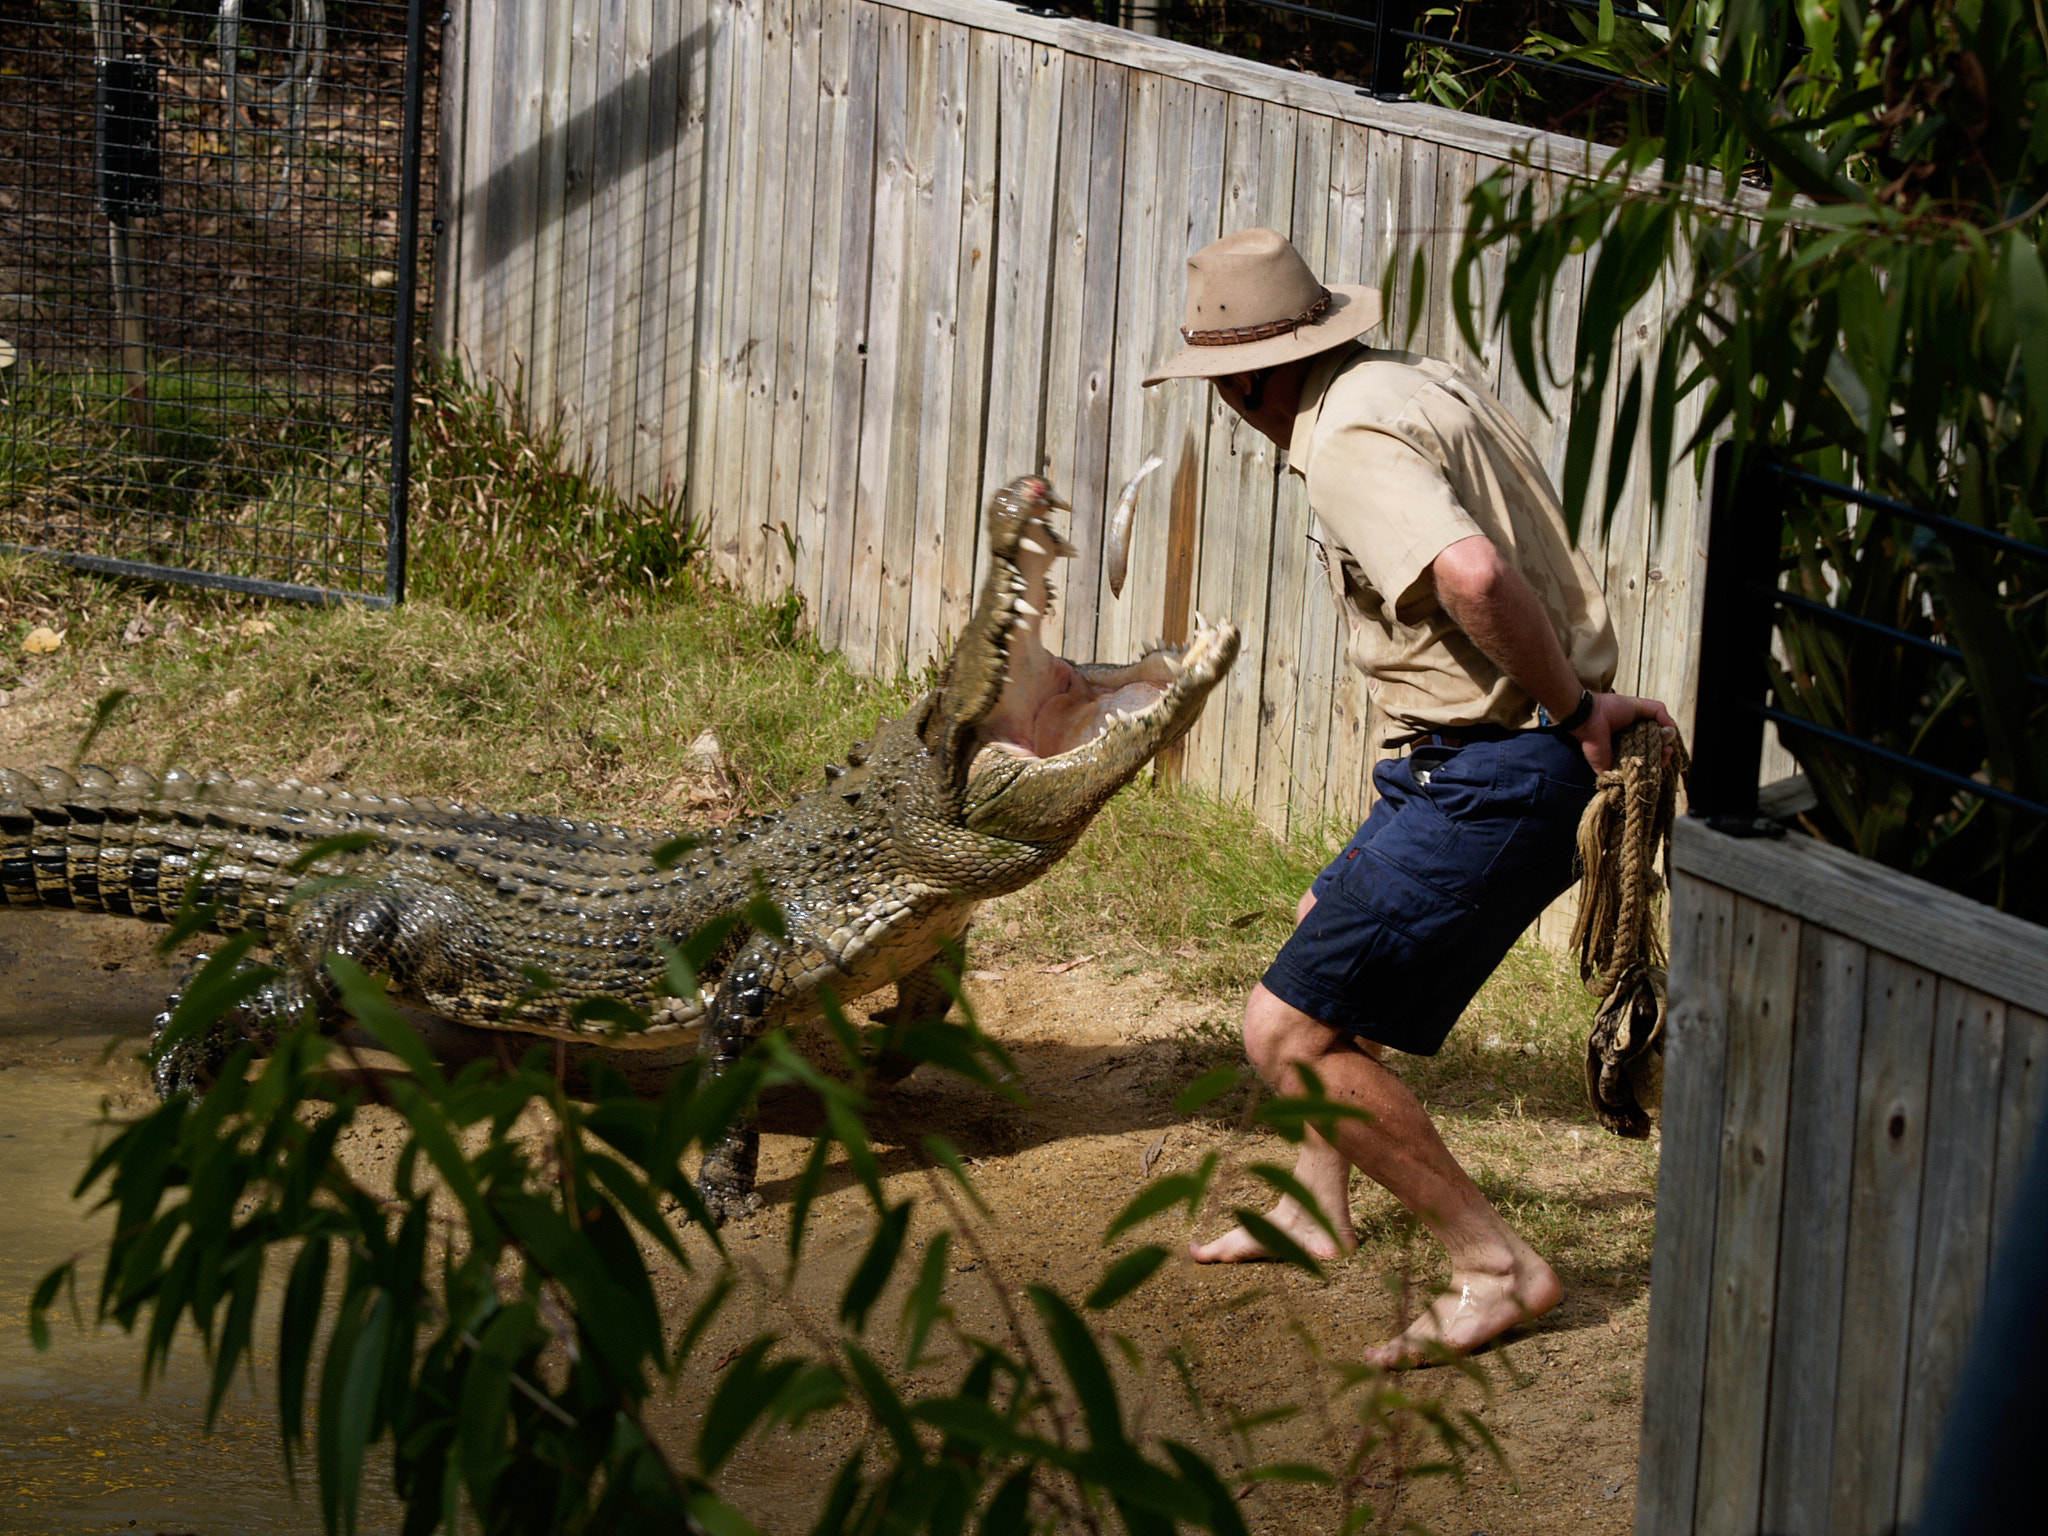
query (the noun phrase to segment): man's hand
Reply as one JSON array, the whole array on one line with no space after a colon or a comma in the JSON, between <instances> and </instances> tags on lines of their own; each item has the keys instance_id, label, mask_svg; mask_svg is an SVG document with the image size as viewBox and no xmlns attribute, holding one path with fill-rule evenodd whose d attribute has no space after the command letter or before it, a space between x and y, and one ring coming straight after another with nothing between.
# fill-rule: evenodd
<instances>
[{"instance_id":1,"label":"man's hand","mask_svg":"<svg viewBox=\"0 0 2048 1536\"><path fill-rule=\"evenodd\" d=\"M1665 740L1664 757L1668 762L1672 742L1676 739L1677 725L1662 702L1610 693L1594 693L1593 711L1584 724L1570 734L1579 744L1589 764L1597 774L1613 767L1613 739L1641 719L1654 719L1663 727Z\"/></svg>"}]
</instances>

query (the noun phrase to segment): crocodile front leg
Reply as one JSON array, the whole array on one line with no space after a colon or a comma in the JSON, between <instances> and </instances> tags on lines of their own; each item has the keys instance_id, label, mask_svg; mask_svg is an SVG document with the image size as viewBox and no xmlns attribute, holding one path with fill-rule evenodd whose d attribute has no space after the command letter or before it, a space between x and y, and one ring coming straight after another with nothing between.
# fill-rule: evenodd
<instances>
[{"instance_id":1,"label":"crocodile front leg","mask_svg":"<svg viewBox=\"0 0 2048 1536\"><path fill-rule=\"evenodd\" d=\"M876 1011L872 1017L881 1028L871 1038L877 1046L869 1059L869 1069L881 1088L891 1087L909 1077L920 1064L919 1059L888 1045L906 1028L922 1023L943 1022L953 1003L953 994L938 974L939 960L933 959L904 976L898 981L896 1001L888 1008Z\"/></svg>"},{"instance_id":2,"label":"crocodile front leg","mask_svg":"<svg viewBox=\"0 0 2048 1536\"><path fill-rule=\"evenodd\" d=\"M451 1004L473 995L492 1001L508 994L506 977L490 964L472 915L458 897L437 888L345 879L292 909L275 961L280 974L194 1035L159 1053L150 1071L153 1083L162 1098L183 1090L201 1093L215 1081L230 1052L250 1040L262 1051L303 1016L310 1001L322 1031L332 1036L350 1022L324 962L331 955L346 955L368 972L389 974L394 994L435 1006L453 1016ZM174 993L155 1023L159 1038L183 996Z\"/></svg>"},{"instance_id":3,"label":"crocodile front leg","mask_svg":"<svg viewBox=\"0 0 2048 1536\"><path fill-rule=\"evenodd\" d=\"M709 1073L716 1077L732 1067L770 1025L789 1011L786 947L758 933L746 943L720 977L704 1016L703 1037ZM706 1148L698 1176L699 1191L713 1219L720 1224L758 1209L760 1201L755 1189L759 1154L759 1120L754 1104L743 1106L718 1144Z\"/></svg>"},{"instance_id":4,"label":"crocodile front leg","mask_svg":"<svg viewBox=\"0 0 2048 1536\"><path fill-rule=\"evenodd\" d=\"M169 996L153 1023L149 1077L160 1098L167 1099L180 1092L202 1095L217 1082L229 1055L243 1043L254 1043L261 1055L303 1012L309 994L301 976L286 971L265 981L249 998L207 1021L199 1030L165 1048L156 1048L184 998L184 986ZM192 961L189 974L196 975L211 958L201 954Z\"/></svg>"}]
</instances>

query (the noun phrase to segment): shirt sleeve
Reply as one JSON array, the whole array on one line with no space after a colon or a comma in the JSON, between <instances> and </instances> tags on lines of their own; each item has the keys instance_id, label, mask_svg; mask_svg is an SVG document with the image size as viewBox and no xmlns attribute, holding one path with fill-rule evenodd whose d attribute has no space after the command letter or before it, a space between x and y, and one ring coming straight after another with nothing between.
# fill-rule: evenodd
<instances>
[{"instance_id":1,"label":"shirt sleeve","mask_svg":"<svg viewBox=\"0 0 2048 1536\"><path fill-rule=\"evenodd\" d=\"M1382 425L1348 424L1336 428L1316 447L1311 488L1313 509L1329 535L1344 548L1388 608L1399 612L1408 606L1417 583L1445 547L1484 531L1458 500L1438 461L1397 429Z\"/></svg>"}]
</instances>

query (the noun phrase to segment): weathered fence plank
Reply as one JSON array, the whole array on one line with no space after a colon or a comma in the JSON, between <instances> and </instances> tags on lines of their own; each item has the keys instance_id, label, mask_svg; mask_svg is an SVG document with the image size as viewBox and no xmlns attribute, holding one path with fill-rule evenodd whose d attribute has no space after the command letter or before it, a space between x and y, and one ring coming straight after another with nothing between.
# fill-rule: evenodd
<instances>
[{"instance_id":1,"label":"weathered fence plank","mask_svg":"<svg viewBox=\"0 0 2048 1536\"><path fill-rule=\"evenodd\" d=\"M1957 1298L1980 1298L1988 1272L1998 1123L1983 1107L1996 1102L2004 1064L2005 1003L1951 982L1942 982L1937 995L1924 1180L1919 1215L1898 1498L1901 1514L1919 1510L1939 1436L1968 1347L1977 1308L1957 1306Z\"/></svg>"},{"instance_id":2,"label":"weathered fence plank","mask_svg":"<svg viewBox=\"0 0 2048 1536\"><path fill-rule=\"evenodd\" d=\"M685 64L678 29L678 0L649 0L645 46L647 54L645 167L643 181L647 209L633 257L637 261L640 304L637 330L626 336L625 349L632 362L626 430L631 442L629 463L618 466L626 484L635 494L658 498L664 490L664 461L669 420L664 405L671 324L671 249L679 214L677 172L684 118L680 109Z\"/></svg>"},{"instance_id":3,"label":"weathered fence plank","mask_svg":"<svg viewBox=\"0 0 2048 1536\"><path fill-rule=\"evenodd\" d=\"M2008 1009L2004 1069L1996 1110L1998 1125L1997 1160L1994 1178L1993 1234L2003 1234L2037 1125L2048 1102L2048 1016L2015 1006Z\"/></svg>"},{"instance_id":4,"label":"weathered fence plank","mask_svg":"<svg viewBox=\"0 0 2048 1536\"><path fill-rule=\"evenodd\" d=\"M908 15L896 9L878 9L875 150L872 243L874 253L869 272L865 370L860 406L861 428L853 513L852 565L842 649L862 670L878 671L887 515L895 413L916 408L914 394L899 399L897 387L901 349L900 320L910 199L907 132Z\"/></svg>"},{"instance_id":5,"label":"weathered fence plank","mask_svg":"<svg viewBox=\"0 0 2048 1536\"><path fill-rule=\"evenodd\" d=\"M927 133L935 63L936 22L912 16L903 42L904 100L897 182L884 204L899 221L900 251L896 263L895 343L891 360L895 371L888 385L892 403L885 407L888 427L875 506L880 513L878 586L873 671L887 676L906 665L916 511L929 397L920 299L932 283L926 268L930 211ZM890 31L885 16L883 93L887 95ZM880 384L871 347L871 386ZM879 172L886 173L891 162L885 157Z\"/></svg>"},{"instance_id":6,"label":"weathered fence plank","mask_svg":"<svg viewBox=\"0 0 2048 1536\"><path fill-rule=\"evenodd\" d=\"M1005 404L988 419L981 500L1017 474L1041 469L1046 317L1055 213L1055 171L1059 146L1065 55L1013 36L1006 40L999 110L999 203L991 372Z\"/></svg>"},{"instance_id":7,"label":"weathered fence plank","mask_svg":"<svg viewBox=\"0 0 2048 1536\"><path fill-rule=\"evenodd\" d=\"M1799 992L1790 1079L1790 1116L1784 1156L1787 1177L1777 1258L1776 1305L1770 1336L1773 1362L1758 1530L1792 1533L1822 1529L1829 1500L1830 1423L1842 1336L1839 1301L1847 1246L1848 1204L1854 1145L1840 1129L1853 1123L1861 1051L1866 946L1808 926L1801 935Z\"/></svg>"},{"instance_id":8,"label":"weathered fence plank","mask_svg":"<svg viewBox=\"0 0 2048 1536\"><path fill-rule=\"evenodd\" d=\"M636 217L642 210L628 208L622 181L630 169L624 137L627 103L625 0L599 0L591 50L592 98L586 110L592 124L590 180L586 195L589 218L587 267L579 299L585 310L580 386L581 451L595 464L610 463L610 429L614 413L612 360L615 337L614 323L622 301L618 289L620 240L629 212Z\"/></svg>"},{"instance_id":9,"label":"weathered fence plank","mask_svg":"<svg viewBox=\"0 0 2048 1536\"><path fill-rule=\"evenodd\" d=\"M839 291L841 308L833 366L831 443L826 496L827 535L819 636L828 647L846 648L853 575L856 498L859 472L867 344L870 328L868 297L872 247L879 11L873 5L855 4L853 11L847 87L849 106L844 164L846 177L839 234Z\"/></svg>"},{"instance_id":10,"label":"weathered fence plank","mask_svg":"<svg viewBox=\"0 0 2048 1536\"><path fill-rule=\"evenodd\" d=\"M1735 897L1729 892L1679 875L1672 905L1670 988L1657 1198L1659 1210L1686 1210L1688 1219L1673 1230L1660 1229L1652 1255L1652 1305L1644 1371L1644 1402L1635 1527L1644 1533L1691 1530L1697 1489L1720 1185L1717 1167L1728 1053L1726 1030L1735 941Z\"/></svg>"},{"instance_id":11,"label":"weathered fence plank","mask_svg":"<svg viewBox=\"0 0 2048 1536\"><path fill-rule=\"evenodd\" d=\"M1162 248L1171 242L1176 264L1182 257L1177 243L1167 236L1161 204L1167 173L1161 161L1176 152L1184 158L1179 174L1185 179L1186 116L1168 105L1166 83L1149 73L1133 73L1129 79L1128 132L1121 164L1118 300L1110 375L1124 386L1104 394L1108 421L1108 492L1113 495L1148 454L1160 450L1155 436L1160 419L1158 391L1129 387L1151 366L1153 349L1167 345L1160 337L1160 310L1170 303L1160 279ZM1157 632L1159 583L1151 578L1163 570L1163 515L1170 483L1155 474L1144 488L1134 512L1131 542L1132 562L1121 597L1107 594L1106 550L1099 549L1093 575L1100 591L1093 637L1094 653L1104 657L1134 656L1138 644ZM1184 109L1186 92L1174 96Z\"/></svg>"},{"instance_id":12,"label":"weathered fence plank","mask_svg":"<svg viewBox=\"0 0 2048 1536\"><path fill-rule=\"evenodd\" d=\"M1040 456L1035 463L1077 508L1069 526L1070 542L1090 541L1088 507L1075 495L1078 385L1091 205L1089 193L1095 119L1093 101L1096 66L1092 59L1069 59L1063 82L1055 188L1045 350L1044 407ZM1078 559L1063 568L1062 600L1042 628L1047 644L1056 651L1065 650L1065 628L1072 609L1081 563Z\"/></svg>"},{"instance_id":13,"label":"weathered fence plank","mask_svg":"<svg viewBox=\"0 0 2048 1536\"><path fill-rule=\"evenodd\" d=\"M634 486L638 453L637 396L643 374L640 353L644 337L659 330L644 307L647 301L644 242L655 199L650 184L656 151L649 119L653 84L652 36L655 9L649 4L626 4L621 18L618 63L621 75L615 90L620 102L618 166L614 195L616 212L610 225L618 231L614 260L614 298L611 309L610 416L606 429L607 455L619 481Z\"/></svg>"},{"instance_id":14,"label":"weathered fence plank","mask_svg":"<svg viewBox=\"0 0 2048 1536\"><path fill-rule=\"evenodd\" d=\"M780 543L771 530L778 441L777 386L785 345L797 346L802 313L791 301L786 267L810 259L785 223L791 151L792 0L758 0L758 115L751 134L743 222L751 253L744 266L749 286L741 341L740 395L745 426L736 491L731 513L737 575L742 590L758 599L782 588L769 577L776 560L770 549Z\"/></svg>"},{"instance_id":15,"label":"weathered fence plank","mask_svg":"<svg viewBox=\"0 0 2048 1536\"><path fill-rule=\"evenodd\" d=\"M982 530L980 491L985 475L982 453L986 421L991 413L1008 407L1002 380L990 377L990 320L994 297L994 247L998 194L998 132L1002 50L1000 39L984 30L967 32L960 204L959 273L956 285L954 366L947 433L939 639L943 644L962 630L971 612Z\"/></svg>"},{"instance_id":16,"label":"weathered fence plank","mask_svg":"<svg viewBox=\"0 0 2048 1536\"><path fill-rule=\"evenodd\" d=\"M907 629L897 642L901 666L909 666L918 636L939 634L945 602L945 547L948 525L954 387L958 324L960 249L964 187L966 101L969 39L966 30L950 23L928 23L930 89L918 104L918 233L924 269L932 275L921 305L914 311L917 345L922 349L919 430L906 447L916 473L908 569L909 596Z\"/></svg>"},{"instance_id":17,"label":"weathered fence plank","mask_svg":"<svg viewBox=\"0 0 2048 1536\"><path fill-rule=\"evenodd\" d=\"M708 0L675 0L674 46L678 52L673 109L677 117L677 139L673 171L672 216L662 236L668 243L667 300L662 341L661 440L657 485L665 492L688 489L695 445L693 433L698 395L700 245L704 236L713 43Z\"/></svg>"},{"instance_id":18,"label":"weathered fence plank","mask_svg":"<svg viewBox=\"0 0 2048 1536\"><path fill-rule=\"evenodd\" d=\"M1287 827L1297 784L1295 757L1298 713L1302 706L1301 685L1309 561L1310 511L1300 477L1285 473L1276 462L1271 542L1265 589L1266 637L1262 679L1252 718L1256 742L1245 794L1265 825ZM1300 249L1313 271L1327 271L1327 202L1331 176L1333 126L1325 119L1298 120L1292 155L1293 183L1289 198L1290 224L1301 227Z\"/></svg>"},{"instance_id":19,"label":"weathered fence plank","mask_svg":"<svg viewBox=\"0 0 2048 1536\"><path fill-rule=\"evenodd\" d=\"M850 133L851 8L827 0L812 0L818 59L815 144L816 164L812 183L810 268L796 531L798 551L796 587L817 629L827 626L827 552L833 532L844 520L831 516L832 472L840 439L839 402L835 380L843 334L844 231L849 193L844 165Z\"/></svg>"},{"instance_id":20,"label":"weathered fence plank","mask_svg":"<svg viewBox=\"0 0 2048 1536\"><path fill-rule=\"evenodd\" d=\"M777 337L775 351L768 489L759 519L763 527L762 596L771 598L792 589L804 593L796 550L806 527L801 503L803 458L812 405L809 388L813 278L820 232L815 210L816 178L802 169L816 166L820 125L821 32L818 0L794 0L788 11L787 154L791 170L783 185Z\"/></svg>"},{"instance_id":21,"label":"weathered fence plank","mask_svg":"<svg viewBox=\"0 0 2048 1536\"><path fill-rule=\"evenodd\" d=\"M536 226L531 298L531 352L522 371L516 359L502 359L497 377L516 383L523 381L528 409L538 420L551 420L561 408L562 397L557 380L566 356L562 345L561 294L563 249L567 233L566 204L569 193L570 77L574 13L567 4L542 10L545 22L540 52L540 131L536 159Z\"/></svg>"},{"instance_id":22,"label":"weathered fence plank","mask_svg":"<svg viewBox=\"0 0 2048 1536\"><path fill-rule=\"evenodd\" d=\"M1063 650L1082 651L1092 643L1102 602L1103 553L1111 478L1109 454L1113 351L1119 325L1119 258L1129 71L1101 64L1095 72L1090 137L1093 148L1087 175L1088 209L1071 411L1074 424L1071 469L1065 480L1075 513L1070 529L1078 552L1071 563L1059 631Z\"/></svg>"},{"instance_id":23,"label":"weathered fence plank","mask_svg":"<svg viewBox=\"0 0 2048 1536\"><path fill-rule=\"evenodd\" d=\"M588 441L590 422L602 407L586 390L591 315L587 297L591 271L593 195L598 156L598 0L573 0L568 11L562 210L559 264L552 275L558 314L552 410L561 418L568 457L580 460ZM601 244L608 234L600 228L596 236Z\"/></svg>"},{"instance_id":24,"label":"weathered fence plank","mask_svg":"<svg viewBox=\"0 0 2048 1536\"><path fill-rule=\"evenodd\" d=\"M1757 1530L1758 1490L1764 1451L1769 1374L1756 1370L1752 1345L1770 1333L1777 1296L1776 1250L1788 1167L1787 1133L1798 967L1798 922L1790 916L1738 896L1733 911L1733 951L1726 1002L1728 1020L1720 1140L1721 1149L1702 1411L1699 1486L1694 1530L1714 1536L1749 1536Z\"/></svg>"},{"instance_id":25,"label":"weathered fence plank","mask_svg":"<svg viewBox=\"0 0 2048 1536\"><path fill-rule=\"evenodd\" d=\"M1865 1037L1855 1122L1856 1147L1849 1206L1849 1229L1842 1304L1844 1336L1857 1341L1840 1359L1834 1417L1832 1526L1843 1532L1884 1529L1895 1518L1919 1206L1927 1136L1929 1060L1933 1041L1937 979L1929 972L1874 952L1866 979Z\"/></svg>"},{"instance_id":26,"label":"weathered fence plank","mask_svg":"<svg viewBox=\"0 0 2048 1536\"><path fill-rule=\"evenodd\" d=\"M467 35L462 39L468 51L461 61L469 77L464 94L463 158L442 163L460 178L459 237L465 250L476 252L467 283L473 302L467 306L460 332L462 344L483 359L502 355L504 340L501 329L503 266L492 259L495 249L512 235L499 222L505 218L504 202L494 196L493 175L506 153L493 129L499 116L507 113L506 92L494 72L499 59L496 11L490 7L466 7ZM508 42L514 37L514 28L505 27Z\"/></svg>"}]
</instances>

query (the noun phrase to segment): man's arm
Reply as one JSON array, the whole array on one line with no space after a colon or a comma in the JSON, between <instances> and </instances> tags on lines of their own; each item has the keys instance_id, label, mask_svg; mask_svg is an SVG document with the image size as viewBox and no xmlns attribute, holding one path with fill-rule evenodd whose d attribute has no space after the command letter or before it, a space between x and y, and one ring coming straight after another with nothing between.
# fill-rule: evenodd
<instances>
[{"instance_id":1,"label":"man's arm","mask_svg":"<svg viewBox=\"0 0 2048 1536\"><path fill-rule=\"evenodd\" d=\"M1480 534L1451 544L1435 557L1429 570L1440 605L1477 648L1535 699L1554 720L1568 720L1580 702L1583 685L1578 679L1533 588L1501 555L1489 539ZM1641 719L1651 718L1675 732L1676 724L1661 701L1596 692L1590 717L1572 733L1596 773L1613 766L1612 736Z\"/></svg>"}]
</instances>

